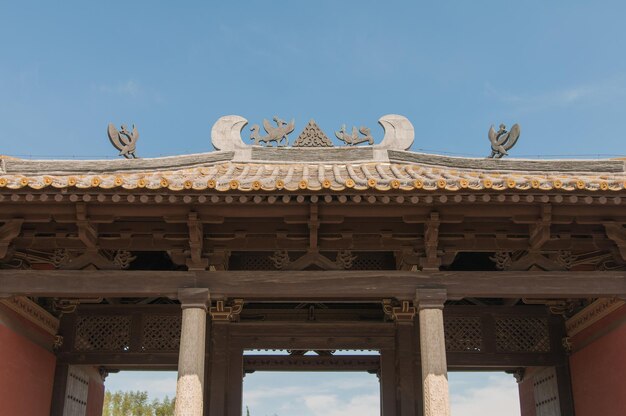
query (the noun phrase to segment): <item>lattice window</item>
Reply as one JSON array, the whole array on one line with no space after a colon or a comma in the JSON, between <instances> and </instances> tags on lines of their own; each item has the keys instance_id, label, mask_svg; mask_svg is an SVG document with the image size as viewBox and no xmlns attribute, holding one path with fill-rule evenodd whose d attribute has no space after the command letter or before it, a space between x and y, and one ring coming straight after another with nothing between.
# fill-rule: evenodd
<instances>
[{"instance_id":1,"label":"lattice window","mask_svg":"<svg viewBox=\"0 0 626 416\"><path fill-rule=\"evenodd\" d=\"M145 318L143 329L142 344L142 351L176 351L179 349L181 330L181 316L177 315L150 315Z\"/></svg>"},{"instance_id":2,"label":"lattice window","mask_svg":"<svg viewBox=\"0 0 626 416\"><path fill-rule=\"evenodd\" d=\"M65 402L64 407L63 416L83 416L86 414L87 406L89 380L89 376L81 367L69 366L68 373Z\"/></svg>"},{"instance_id":3,"label":"lattice window","mask_svg":"<svg viewBox=\"0 0 626 416\"><path fill-rule=\"evenodd\" d=\"M74 347L76 351L128 351L130 343L130 327L131 320L130 316L122 315L104 315L100 316L78 316L76 324L76 329Z\"/></svg>"},{"instance_id":4,"label":"lattice window","mask_svg":"<svg viewBox=\"0 0 626 416\"><path fill-rule=\"evenodd\" d=\"M447 317L444 321L446 350L450 352L480 352L482 348L482 332L481 321L479 317L455 317Z\"/></svg>"},{"instance_id":5,"label":"lattice window","mask_svg":"<svg viewBox=\"0 0 626 416\"><path fill-rule=\"evenodd\" d=\"M277 270L274 264L270 258L271 254L267 255L257 255L241 256L241 270Z\"/></svg>"},{"instance_id":6,"label":"lattice window","mask_svg":"<svg viewBox=\"0 0 626 416\"><path fill-rule=\"evenodd\" d=\"M352 266L349 270L383 270L388 268L387 265L388 261L385 257L377 254L369 253L357 253L355 258L352 262Z\"/></svg>"},{"instance_id":7,"label":"lattice window","mask_svg":"<svg viewBox=\"0 0 626 416\"><path fill-rule=\"evenodd\" d=\"M502 317L496 319L496 347L498 352L533 352L537 353L550 351L550 344L548 324L546 318L522 318Z\"/></svg>"}]
</instances>

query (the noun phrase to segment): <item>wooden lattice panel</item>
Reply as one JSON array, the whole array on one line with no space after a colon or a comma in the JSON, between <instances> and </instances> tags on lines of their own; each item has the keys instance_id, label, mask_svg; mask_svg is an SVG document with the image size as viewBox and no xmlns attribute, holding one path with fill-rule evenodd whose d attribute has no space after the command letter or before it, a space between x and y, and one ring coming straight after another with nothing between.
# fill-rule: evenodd
<instances>
[{"instance_id":1,"label":"wooden lattice panel","mask_svg":"<svg viewBox=\"0 0 626 416\"><path fill-rule=\"evenodd\" d=\"M74 349L78 351L128 351L130 343L130 334L131 320L130 316L124 315L88 315L78 317L76 323L76 329L74 345Z\"/></svg>"},{"instance_id":2,"label":"wooden lattice panel","mask_svg":"<svg viewBox=\"0 0 626 416\"><path fill-rule=\"evenodd\" d=\"M446 350L450 352L481 352L483 340L481 320L480 317L455 317L449 317L444 320L445 332L445 338Z\"/></svg>"},{"instance_id":3,"label":"wooden lattice panel","mask_svg":"<svg viewBox=\"0 0 626 416\"><path fill-rule=\"evenodd\" d=\"M242 270L277 270L269 255L251 255L249 256L241 256L241 266L240 266Z\"/></svg>"},{"instance_id":4,"label":"wooden lattice panel","mask_svg":"<svg viewBox=\"0 0 626 416\"><path fill-rule=\"evenodd\" d=\"M498 352L526 352L537 353L550 351L550 341L548 323L546 318L526 317L500 317L495 319L496 335L496 348Z\"/></svg>"},{"instance_id":5,"label":"wooden lattice panel","mask_svg":"<svg viewBox=\"0 0 626 416\"><path fill-rule=\"evenodd\" d=\"M358 253L352 263L350 270L384 270L389 268L389 260L384 254L376 253Z\"/></svg>"},{"instance_id":6,"label":"wooden lattice panel","mask_svg":"<svg viewBox=\"0 0 626 416\"><path fill-rule=\"evenodd\" d=\"M181 316L177 315L150 315L145 317L142 339L142 351L178 351L180 342L181 328Z\"/></svg>"}]
</instances>

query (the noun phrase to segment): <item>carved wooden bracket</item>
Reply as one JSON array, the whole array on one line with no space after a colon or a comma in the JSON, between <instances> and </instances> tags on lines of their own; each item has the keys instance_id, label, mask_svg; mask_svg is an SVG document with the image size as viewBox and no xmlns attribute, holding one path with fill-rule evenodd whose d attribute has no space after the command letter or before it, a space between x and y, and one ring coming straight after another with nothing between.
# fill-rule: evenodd
<instances>
[{"instance_id":1,"label":"carved wooden bracket","mask_svg":"<svg viewBox=\"0 0 626 416\"><path fill-rule=\"evenodd\" d=\"M53 301L53 310L56 311L62 315L74 313L76 309L81 303L79 299L65 299L55 298Z\"/></svg>"},{"instance_id":2,"label":"carved wooden bracket","mask_svg":"<svg viewBox=\"0 0 626 416\"><path fill-rule=\"evenodd\" d=\"M566 316L564 315L570 315L578 306L579 308L581 302L577 299L534 299L522 298L522 302L525 304L534 305L543 305L547 306L551 314Z\"/></svg>"},{"instance_id":3,"label":"carved wooden bracket","mask_svg":"<svg viewBox=\"0 0 626 416\"><path fill-rule=\"evenodd\" d=\"M8 221L0 227L0 259L5 258L8 252L8 249L12 241L19 236L23 222L23 219L15 219Z\"/></svg>"},{"instance_id":4,"label":"carved wooden bracket","mask_svg":"<svg viewBox=\"0 0 626 416\"><path fill-rule=\"evenodd\" d=\"M318 246L318 235L320 223L318 216L318 208L317 204L310 204L310 216L308 225L309 229L309 248L312 250L316 250Z\"/></svg>"},{"instance_id":5,"label":"carved wooden bracket","mask_svg":"<svg viewBox=\"0 0 626 416\"><path fill-rule=\"evenodd\" d=\"M189 233L189 242L190 252L189 257L186 262L189 270L206 270L209 265L208 259L202 257L203 251L203 240L204 236L203 229L203 225L198 218L198 214L195 212L189 212L187 222Z\"/></svg>"},{"instance_id":6,"label":"carved wooden bracket","mask_svg":"<svg viewBox=\"0 0 626 416\"><path fill-rule=\"evenodd\" d=\"M439 234L440 218L438 212L431 212L430 217L424 224L424 237L425 257L420 259L421 269L424 271L438 271L441 265L441 259L438 252Z\"/></svg>"},{"instance_id":7,"label":"carved wooden bracket","mask_svg":"<svg viewBox=\"0 0 626 416\"><path fill-rule=\"evenodd\" d=\"M210 308L209 312L213 321L234 321L238 320L240 314L243 308L243 299L234 299L228 307L224 300L217 300L215 306Z\"/></svg>"},{"instance_id":8,"label":"carved wooden bracket","mask_svg":"<svg viewBox=\"0 0 626 416\"><path fill-rule=\"evenodd\" d=\"M276 268L280 270L304 270L309 267L314 266L323 270L343 270L350 269L354 260L358 257L353 255L350 250L342 250L338 251L335 261L333 261L321 253L316 249L312 249L292 262L287 251L276 251L270 258Z\"/></svg>"},{"instance_id":9,"label":"carved wooden bracket","mask_svg":"<svg viewBox=\"0 0 626 416\"><path fill-rule=\"evenodd\" d=\"M385 299L382 301L383 309L384 313L393 320L397 322L412 322L415 316L417 311L415 307L413 306L411 301L404 300L400 302L400 306L393 306L393 303L391 299Z\"/></svg>"},{"instance_id":10,"label":"carved wooden bracket","mask_svg":"<svg viewBox=\"0 0 626 416\"><path fill-rule=\"evenodd\" d=\"M181 304L182 309L193 308L197 308L204 309L206 312L210 303L210 291L206 288L179 288L178 291L177 297Z\"/></svg>"},{"instance_id":11,"label":"carved wooden bracket","mask_svg":"<svg viewBox=\"0 0 626 416\"><path fill-rule=\"evenodd\" d=\"M419 255L415 250L411 248L406 249L396 253L396 266L398 270L413 271L417 271L421 259Z\"/></svg>"},{"instance_id":12,"label":"carved wooden bracket","mask_svg":"<svg viewBox=\"0 0 626 416\"><path fill-rule=\"evenodd\" d=\"M613 222L606 222L602 225L604 225L607 236L610 239L616 244L620 255L622 260L626 261L626 228L623 227L622 224Z\"/></svg>"},{"instance_id":13,"label":"carved wooden bracket","mask_svg":"<svg viewBox=\"0 0 626 416\"><path fill-rule=\"evenodd\" d=\"M97 248L97 229L89 221L87 217L87 212L86 205L82 203L76 204L76 223L78 230L78 236L82 243L88 248Z\"/></svg>"},{"instance_id":14,"label":"carved wooden bracket","mask_svg":"<svg viewBox=\"0 0 626 416\"><path fill-rule=\"evenodd\" d=\"M551 230L550 230L552 219L552 206L548 204L542 206L541 219L537 222L530 225L529 240L529 251L537 251L551 238Z\"/></svg>"},{"instance_id":15,"label":"carved wooden bracket","mask_svg":"<svg viewBox=\"0 0 626 416\"><path fill-rule=\"evenodd\" d=\"M97 248L88 248L85 252L76 258L72 258L59 266L60 269L69 270L117 270L122 269L122 264L114 259L114 261L102 255Z\"/></svg>"},{"instance_id":16,"label":"carved wooden bracket","mask_svg":"<svg viewBox=\"0 0 626 416\"><path fill-rule=\"evenodd\" d=\"M538 252L529 252L518 259L511 262L509 266L505 270L517 271L534 270L557 271L565 271L566 267L564 263L549 258Z\"/></svg>"},{"instance_id":17,"label":"carved wooden bracket","mask_svg":"<svg viewBox=\"0 0 626 416\"><path fill-rule=\"evenodd\" d=\"M541 206L541 212L540 219L529 225L529 245L528 252L519 258L507 260L506 264L503 263L505 270L519 271L530 270L561 271L567 269L567 265L557 257L553 256L548 256L541 252L542 247L551 239L552 207L549 203Z\"/></svg>"},{"instance_id":18,"label":"carved wooden bracket","mask_svg":"<svg viewBox=\"0 0 626 416\"><path fill-rule=\"evenodd\" d=\"M226 250L215 250L208 255L208 259L209 270L214 271L222 271L228 269L228 265L230 254L230 252Z\"/></svg>"},{"instance_id":19,"label":"carved wooden bracket","mask_svg":"<svg viewBox=\"0 0 626 416\"><path fill-rule=\"evenodd\" d=\"M446 289L442 287L434 287L430 288L420 288L416 290L415 297L415 303L419 310L426 309L443 309L445 302L448 298Z\"/></svg>"}]
</instances>

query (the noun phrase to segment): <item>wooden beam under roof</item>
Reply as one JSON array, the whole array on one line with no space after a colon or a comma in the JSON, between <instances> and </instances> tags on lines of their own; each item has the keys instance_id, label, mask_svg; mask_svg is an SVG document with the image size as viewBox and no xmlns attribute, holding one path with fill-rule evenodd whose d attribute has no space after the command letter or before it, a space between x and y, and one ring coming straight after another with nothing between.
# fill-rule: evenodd
<instances>
[{"instance_id":1,"label":"wooden beam under roof","mask_svg":"<svg viewBox=\"0 0 626 416\"><path fill-rule=\"evenodd\" d=\"M416 289L427 287L445 288L449 299L459 299L467 297L502 298L573 298L626 297L626 271L568 272L514 271L491 272L477 271L417 272L399 271L199 271L189 272L181 271L45 270L0 270L0 298L15 295L76 298L87 297L176 297L179 288L199 287L209 289L212 297L242 298L248 301L335 301L347 302L379 301L383 298L414 299Z\"/></svg>"}]
</instances>

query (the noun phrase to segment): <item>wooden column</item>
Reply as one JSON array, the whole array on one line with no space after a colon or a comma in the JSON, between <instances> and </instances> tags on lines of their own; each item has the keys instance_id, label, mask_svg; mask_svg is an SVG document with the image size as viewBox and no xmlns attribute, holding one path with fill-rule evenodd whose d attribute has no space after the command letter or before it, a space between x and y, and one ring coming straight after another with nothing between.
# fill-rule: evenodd
<instances>
[{"instance_id":1,"label":"wooden column","mask_svg":"<svg viewBox=\"0 0 626 416\"><path fill-rule=\"evenodd\" d=\"M381 416L396 416L396 363L396 356L395 349L382 349L380 352L380 373L379 377L380 381L380 396Z\"/></svg>"},{"instance_id":2,"label":"wooden column","mask_svg":"<svg viewBox=\"0 0 626 416\"><path fill-rule=\"evenodd\" d=\"M239 346L233 345L230 334L232 321L236 320L243 306L243 300L236 299L228 307L224 300L218 300L210 310L211 322L210 384L208 390L208 415L240 416L242 405L243 371L243 349Z\"/></svg>"},{"instance_id":3,"label":"wooden column","mask_svg":"<svg viewBox=\"0 0 626 416\"><path fill-rule=\"evenodd\" d=\"M555 371L557 382L559 400L561 415L569 415L574 416L575 413L574 400L571 381L571 375L569 365L569 354L564 345L563 341L567 335L564 317L551 314L549 323L550 333L551 351L562 353L562 362L555 366Z\"/></svg>"},{"instance_id":4,"label":"wooden column","mask_svg":"<svg viewBox=\"0 0 626 416\"><path fill-rule=\"evenodd\" d=\"M241 416L242 409L243 383L244 372L243 365L243 349L239 348L231 344L229 350L229 365L228 382L227 387L228 391L226 401L226 416Z\"/></svg>"},{"instance_id":5,"label":"wooden column","mask_svg":"<svg viewBox=\"0 0 626 416\"><path fill-rule=\"evenodd\" d=\"M383 415L390 414L405 416L421 416L418 406L420 402L419 397L420 392L419 383L416 379L418 366L415 353L416 347L415 321L416 309L409 300L401 300L399 306L392 306L391 300L383 300L383 306L384 312L395 321L395 362L394 366L395 380L395 402L391 399L388 385L383 385L384 400ZM390 384L391 370L385 365L389 365L390 352L381 351L381 358L382 370L386 370L385 376L382 381Z\"/></svg>"},{"instance_id":6,"label":"wooden column","mask_svg":"<svg viewBox=\"0 0 626 416\"><path fill-rule=\"evenodd\" d=\"M212 321L211 325L210 350L210 383L207 390L208 404L208 411L207 415L226 415L226 401L229 364L228 355L229 325L228 321Z\"/></svg>"},{"instance_id":7,"label":"wooden column","mask_svg":"<svg viewBox=\"0 0 626 416\"><path fill-rule=\"evenodd\" d=\"M209 404L207 415L241 416L242 404L243 376L243 349L229 345L230 335L229 335L231 323L223 321L217 321L212 324L213 339L212 343L211 366L210 385L208 390Z\"/></svg>"},{"instance_id":8,"label":"wooden column","mask_svg":"<svg viewBox=\"0 0 626 416\"><path fill-rule=\"evenodd\" d=\"M182 306L182 324L179 357L175 412L175 416L203 416L203 393L206 328L206 317L209 300L209 289L195 288L179 289L178 296Z\"/></svg>"},{"instance_id":9,"label":"wooden column","mask_svg":"<svg viewBox=\"0 0 626 416\"><path fill-rule=\"evenodd\" d=\"M57 363L56 365L54 379L50 415L53 416L61 416L64 414L64 410L66 397L67 381L69 368L68 364Z\"/></svg>"},{"instance_id":10,"label":"wooden column","mask_svg":"<svg viewBox=\"0 0 626 416\"><path fill-rule=\"evenodd\" d=\"M419 394L419 387L416 383L416 367L414 351L415 350L414 339L414 319L406 317L398 317L396 321L397 323L396 342L398 389L399 416L417 416L416 396Z\"/></svg>"},{"instance_id":11,"label":"wooden column","mask_svg":"<svg viewBox=\"0 0 626 416\"><path fill-rule=\"evenodd\" d=\"M416 302L419 312L422 377L424 408L424 416L450 416L449 394L443 316L443 307L446 297L445 289L416 289Z\"/></svg>"}]
</instances>

